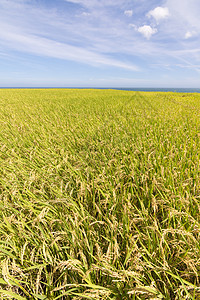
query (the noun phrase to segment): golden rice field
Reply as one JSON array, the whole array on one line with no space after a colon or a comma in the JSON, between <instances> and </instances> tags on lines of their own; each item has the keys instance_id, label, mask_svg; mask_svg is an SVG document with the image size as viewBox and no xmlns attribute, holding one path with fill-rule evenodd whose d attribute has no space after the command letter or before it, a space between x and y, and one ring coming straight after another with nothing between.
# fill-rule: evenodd
<instances>
[{"instance_id":1,"label":"golden rice field","mask_svg":"<svg viewBox=\"0 0 200 300\"><path fill-rule=\"evenodd\" d=\"M45 89L41 90L6 89L0 91L0 299L34 300L105 299L125 300L132 299L200 299L200 94L192 94L106 90Z\"/></svg>"}]
</instances>

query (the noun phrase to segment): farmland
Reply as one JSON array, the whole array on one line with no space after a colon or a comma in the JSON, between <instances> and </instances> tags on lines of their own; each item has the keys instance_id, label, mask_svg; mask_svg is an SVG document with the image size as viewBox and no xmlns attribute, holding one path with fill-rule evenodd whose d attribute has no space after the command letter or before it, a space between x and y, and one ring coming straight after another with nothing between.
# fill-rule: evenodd
<instances>
[{"instance_id":1,"label":"farmland","mask_svg":"<svg viewBox=\"0 0 200 300\"><path fill-rule=\"evenodd\" d=\"M200 112L200 94L164 93L107 90L39 89L35 90L5 89L0 92L0 299L62 299L200 299Z\"/></svg>"}]
</instances>

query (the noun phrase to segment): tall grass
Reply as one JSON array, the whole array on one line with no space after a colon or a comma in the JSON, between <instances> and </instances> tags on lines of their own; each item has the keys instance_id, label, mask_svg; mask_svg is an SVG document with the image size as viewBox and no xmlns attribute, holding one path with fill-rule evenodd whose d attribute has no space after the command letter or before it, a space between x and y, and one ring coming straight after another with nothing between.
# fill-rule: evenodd
<instances>
[{"instance_id":1,"label":"tall grass","mask_svg":"<svg viewBox=\"0 0 200 300\"><path fill-rule=\"evenodd\" d=\"M0 299L78 299L200 299L200 175L200 94L150 93L104 90L55 90L0 90L0 279Z\"/></svg>"}]
</instances>

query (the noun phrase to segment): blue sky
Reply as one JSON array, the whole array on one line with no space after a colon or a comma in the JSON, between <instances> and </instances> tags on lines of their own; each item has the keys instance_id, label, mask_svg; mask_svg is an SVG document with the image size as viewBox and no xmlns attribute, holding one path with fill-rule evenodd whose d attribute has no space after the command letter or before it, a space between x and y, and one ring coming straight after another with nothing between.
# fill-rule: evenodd
<instances>
[{"instance_id":1,"label":"blue sky","mask_svg":"<svg viewBox=\"0 0 200 300\"><path fill-rule=\"evenodd\" d=\"M0 87L7 87L43 87L173 87L200 87L200 0L194 0L65 0L0 0Z\"/></svg>"}]
</instances>

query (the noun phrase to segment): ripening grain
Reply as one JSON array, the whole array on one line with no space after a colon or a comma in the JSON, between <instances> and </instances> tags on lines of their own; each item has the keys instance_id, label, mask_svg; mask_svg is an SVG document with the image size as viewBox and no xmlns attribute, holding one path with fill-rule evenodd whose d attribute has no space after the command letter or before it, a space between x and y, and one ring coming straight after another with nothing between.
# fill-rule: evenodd
<instances>
[{"instance_id":1,"label":"ripening grain","mask_svg":"<svg viewBox=\"0 0 200 300\"><path fill-rule=\"evenodd\" d=\"M200 299L200 119L200 94L153 93L106 90L50 90L0 90L0 287L0 299L50 299L54 300L83 299Z\"/></svg>"}]
</instances>

